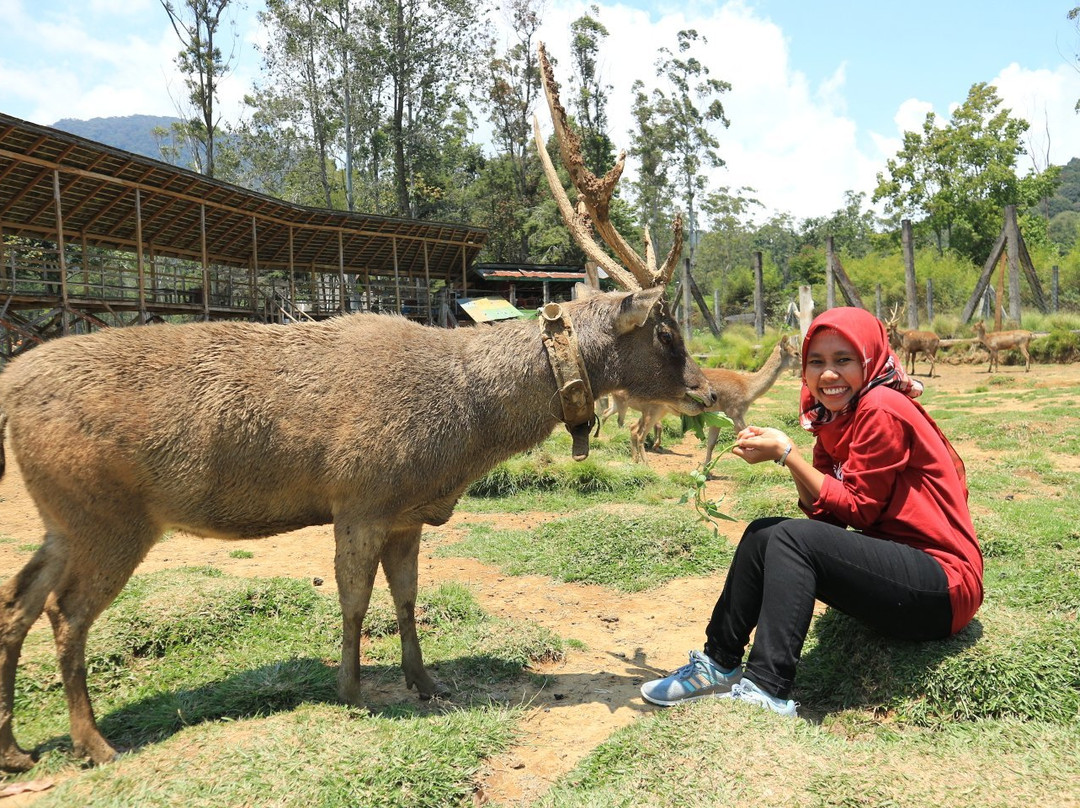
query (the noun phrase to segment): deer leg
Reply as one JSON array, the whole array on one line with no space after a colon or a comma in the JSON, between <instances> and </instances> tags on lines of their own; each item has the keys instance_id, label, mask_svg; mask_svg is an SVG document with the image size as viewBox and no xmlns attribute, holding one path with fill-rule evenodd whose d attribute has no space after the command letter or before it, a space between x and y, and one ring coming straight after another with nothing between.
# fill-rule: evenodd
<instances>
[{"instance_id":1,"label":"deer leg","mask_svg":"<svg viewBox=\"0 0 1080 808\"><path fill-rule=\"evenodd\" d=\"M631 453L633 461L647 465L647 461L644 450L644 436L647 434L646 429L646 417L643 413L638 421L630 428Z\"/></svg>"},{"instance_id":2,"label":"deer leg","mask_svg":"<svg viewBox=\"0 0 1080 808\"><path fill-rule=\"evenodd\" d=\"M708 431L706 452L704 464L707 467L711 461L713 451L719 435L719 427L710 426Z\"/></svg>"},{"instance_id":3,"label":"deer leg","mask_svg":"<svg viewBox=\"0 0 1080 808\"><path fill-rule=\"evenodd\" d=\"M421 700L449 695L449 690L436 683L425 669L416 628L415 614L418 580L418 552L421 533L421 525L394 529L383 548L381 562L395 605L402 651L402 665L407 687L417 689Z\"/></svg>"},{"instance_id":4,"label":"deer leg","mask_svg":"<svg viewBox=\"0 0 1080 808\"><path fill-rule=\"evenodd\" d=\"M363 623L368 607L381 552L389 531L384 524L376 527L368 525L361 528L359 521L335 520L335 575L338 586L343 625L342 656L337 678L338 697L347 704L362 705L360 678L361 639Z\"/></svg>"},{"instance_id":5,"label":"deer leg","mask_svg":"<svg viewBox=\"0 0 1080 808\"><path fill-rule=\"evenodd\" d=\"M1025 372L1029 372L1030 368L1030 355L1026 344L1021 343L1019 346L1025 360Z\"/></svg>"},{"instance_id":6,"label":"deer leg","mask_svg":"<svg viewBox=\"0 0 1080 808\"><path fill-rule=\"evenodd\" d=\"M109 520L97 518L85 520L93 526L93 536L71 534L69 561L63 578L44 605L52 625L61 677L67 699L74 754L88 758L99 766L115 759L117 751L101 734L96 722L87 687L85 651L88 632L96 619L122 589L159 534L150 524L128 512L117 513Z\"/></svg>"},{"instance_id":7,"label":"deer leg","mask_svg":"<svg viewBox=\"0 0 1080 808\"><path fill-rule=\"evenodd\" d=\"M23 643L30 628L42 612L48 595L62 576L65 565L64 540L54 534L47 534L43 543L22 570L8 580L0 590L0 769L7 771L26 771L34 765L34 758L18 746L13 733L14 694L16 670Z\"/></svg>"}]
</instances>

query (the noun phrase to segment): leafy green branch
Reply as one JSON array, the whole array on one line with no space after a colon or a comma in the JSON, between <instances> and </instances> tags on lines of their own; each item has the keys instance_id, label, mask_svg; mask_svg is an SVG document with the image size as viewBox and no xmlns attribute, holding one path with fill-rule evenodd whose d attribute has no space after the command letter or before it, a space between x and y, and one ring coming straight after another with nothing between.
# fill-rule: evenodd
<instances>
[{"instance_id":1,"label":"leafy green branch","mask_svg":"<svg viewBox=\"0 0 1080 808\"><path fill-rule=\"evenodd\" d=\"M687 490L679 500L679 504L691 502L700 519L710 525L716 535L719 526L716 520L737 521L734 517L720 510L720 504L723 498L711 500L706 496L705 487L708 477L716 463L733 449L736 443L732 443L719 452L715 452L711 461L701 468L696 468L690 473L695 486ZM732 419L722 413L706 411L697 416L685 417L684 424L696 434L700 440L705 441L705 427L725 428L733 425Z\"/></svg>"}]
</instances>

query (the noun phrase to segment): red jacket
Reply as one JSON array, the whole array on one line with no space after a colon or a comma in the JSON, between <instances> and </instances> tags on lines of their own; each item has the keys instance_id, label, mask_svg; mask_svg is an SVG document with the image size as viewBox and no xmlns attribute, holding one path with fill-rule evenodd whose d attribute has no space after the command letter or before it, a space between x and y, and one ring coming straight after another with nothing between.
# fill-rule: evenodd
<instances>
[{"instance_id":1,"label":"red jacket","mask_svg":"<svg viewBox=\"0 0 1080 808\"><path fill-rule=\"evenodd\" d=\"M811 509L803 508L808 516L860 530L869 536L892 540L923 550L938 560L946 573L953 613L952 632L957 632L970 621L983 600L983 560L967 505L967 491L948 447L921 406L903 394L883 385L867 391L858 401L850 426L831 440L822 432L814 447L813 465L826 475L820 494Z\"/></svg>"}]
</instances>

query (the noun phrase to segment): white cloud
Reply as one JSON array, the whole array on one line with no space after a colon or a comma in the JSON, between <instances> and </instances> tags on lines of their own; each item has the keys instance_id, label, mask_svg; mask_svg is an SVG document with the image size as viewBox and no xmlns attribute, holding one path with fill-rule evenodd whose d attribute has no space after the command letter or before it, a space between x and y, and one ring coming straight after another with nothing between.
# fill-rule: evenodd
<instances>
[{"instance_id":1,"label":"white cloud","mask_svg":"<svg viewBox=\"0 0 1080 808\"><path fill-rule=\"evenodd\" d=\"M611 33L603 46L605 78L615 86L609 102L610 134L619 149L629 146L631 84L639 77L649 87L655 86L655 54L660 46L675 47L677 31L692 27L707 38L708 44L693 51L709 67L711 76L730 82L732 89L720 97L732 126L716 130L720 154L728 165L712 173L712 187L752 187L769 212L789 212L800 218L824 215L841 207L846 190L871 190L877 158L866 158L856 149L857 126L845 114L844 89L845 69L842 64L820 86L812 86L805 75L790 68L787 42L780 28L756 15L738 1L718 7L711 6L695 12L678 10L652 20L643 12L618 5L601 7L599 18ZM544 35L550 51L561 60L556 73L562 86L569 83L568 29L570 21L587 11L585 4L552 7L545 16ZM541 114L543 131L550 131L550 122Z\"/></svg>"},{"instance_id":2,"label":"white cloud","mask_svg":"<svg viewBox=\"0 0 1080 808\"><path fill-rule=\"evenodd\" d=\"M1014 63L1004 69L991 83L996 86L1004 107L1011 109L1014 115L1026 119L1030 126L1025 138L1029 154L1021 168L1035 167L1041 170L1049 163L1060 165L1077 156L1080 149L1080 117L1074 108L1080 96L1080 73L1071 65L1064 65L1054 70L1027 70Z\"/></svg>"}]
</instances>

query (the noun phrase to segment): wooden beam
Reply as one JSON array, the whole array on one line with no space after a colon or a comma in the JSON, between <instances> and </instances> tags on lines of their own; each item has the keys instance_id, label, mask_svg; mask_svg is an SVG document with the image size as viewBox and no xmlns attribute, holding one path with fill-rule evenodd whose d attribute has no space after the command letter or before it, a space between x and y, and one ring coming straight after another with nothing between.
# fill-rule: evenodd
<instances>
[{"instance_id":1,"label":"wooden beam","mask_svg":"<svg viewBox=\"0 0 1080 808\"><path fill-rule=\"evenodd\" d=\"M1006 235L1004 228L992 247L989 256L972 294L964 308L961 317L961 322L965 324L969 322L979 301L984 293L995 266L1004 249Z\"/></svg>"}]
</instances>

